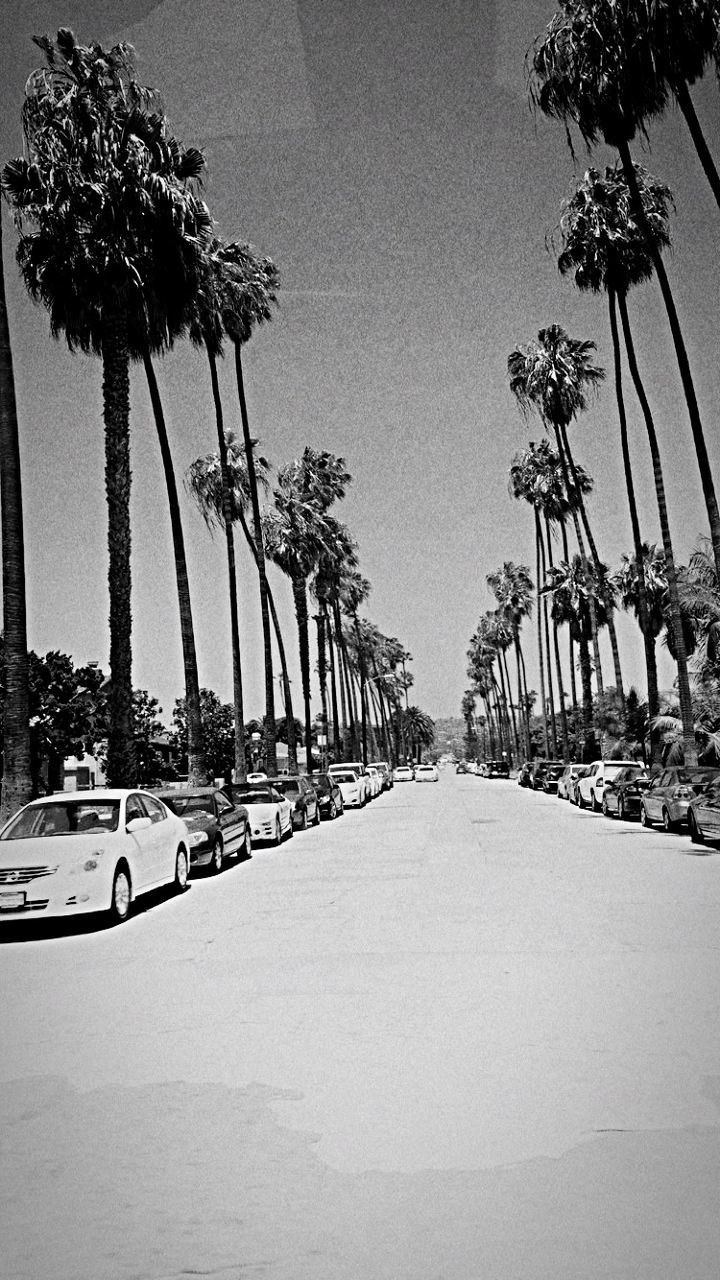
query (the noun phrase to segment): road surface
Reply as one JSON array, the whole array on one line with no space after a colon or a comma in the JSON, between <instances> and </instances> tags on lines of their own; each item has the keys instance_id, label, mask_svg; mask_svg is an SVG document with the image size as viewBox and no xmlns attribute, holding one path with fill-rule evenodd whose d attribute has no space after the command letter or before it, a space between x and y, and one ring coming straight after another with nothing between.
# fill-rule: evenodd
<instances>
[{"instance_id":1,"label":"road surface","mask_svg":"<svg viewBox=\"0 0 720 1280\"><path fill-rule=\"evenodd\" d=\"M161 897L119 929L46 930L46 937L4 930L1 1032L0 1274L7 1280L169 1280L198 1275L239 1280L716 1280L720 1269L720 856L694 849L687 838L602 819L506 782L444 772L438 784L401 784L370 807L228 868L218 879L195 880L182 898Z\"/></svg>"}]
</instances>

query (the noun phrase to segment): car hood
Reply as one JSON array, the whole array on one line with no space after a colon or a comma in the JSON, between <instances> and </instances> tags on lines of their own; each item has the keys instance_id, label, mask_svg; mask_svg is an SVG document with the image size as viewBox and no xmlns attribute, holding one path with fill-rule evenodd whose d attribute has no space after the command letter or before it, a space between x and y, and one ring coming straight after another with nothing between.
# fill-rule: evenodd
<instances>
[{"instance_id":1,"label":"car hood","mask_svg":"<svg viewBox=\"0 0 720 1280\"><path fill-rule=\"evenodd\" d=\"M104 849L117 842L118 833L101 832L66 835L0 841L0 869L4 868L26 866L63 866L90 855L95 850Z\"/></svg>"}]
</instances>

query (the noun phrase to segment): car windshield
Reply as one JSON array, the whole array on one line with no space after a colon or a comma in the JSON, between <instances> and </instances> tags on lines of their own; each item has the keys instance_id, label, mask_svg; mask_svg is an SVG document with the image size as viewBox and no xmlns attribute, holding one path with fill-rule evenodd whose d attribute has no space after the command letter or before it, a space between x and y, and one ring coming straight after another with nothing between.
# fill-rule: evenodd
<instances>
[{"instance_id":1,"label":"car windshield","mask_svg":"<svg viewBox=\"0 0 720 1280\"><path fill-rule=\"evenodd\" d=\"M333 776L337 782L351 783L355 783L358 781L357 776L353 771L345 771L343 772L337 772L333 774Z\"/></svg>"},{"instance_id":2,"label":"car windshield","mask_svg":"<svg viewBox=\"0 0 720 1280\"><path fill-rule=\"evenodd\" d=\"M120 809L120 800L103 800L90 798L80 801L49 800L41 805L31 805L19 813L2 834L2 840L10 840L116 831L119 825Z\"/></svg>"},{"instance_id":3,"label":"car windshield","mask_svg":"<svg viewBox=\"0 0 720 1280\"><path fill-rule=\"evenodd\" d=\"M312 775L312 783L316 791L319 792L325 793L331 790L331 781L327 776L321 775ZM335 781L337 781L337 777L335 775Z\"/></svg>"},{"instance_id":4,"label":"car windshield","mask_svg":"<svg viewBox=\"0 0 720 1280\"><path fill-rule=\"evenodd\" d=\"M179 793L162 794L161 799L176 815L182 818L195 814L201 814L212 815L212 800L211 796L193 795L184 795Z\"/></svg>"},{"instance_id":5,"label":"car windshield","mask_svg":"<svg viewBox=\"0 0 720 1280\"><path fill-rule=\"evenodd\" d=\"M280 797L278 793L267 789L254 788L245 790L232 792L234 800L246 805L259 804L268 804L276 802Z\"/></svg>"},{"instance_id":6,"label":"car windshield","mask_svg":"<svg viewBox=\"0 0 720 1280\"><path fill-rule=\"evenodd\" d=\"M280 780L272 784L274 789L285 795L292 796L297 796L300 792L300 787L297 781L289 779L290 780Z\"/></svg>"}]
</instances>

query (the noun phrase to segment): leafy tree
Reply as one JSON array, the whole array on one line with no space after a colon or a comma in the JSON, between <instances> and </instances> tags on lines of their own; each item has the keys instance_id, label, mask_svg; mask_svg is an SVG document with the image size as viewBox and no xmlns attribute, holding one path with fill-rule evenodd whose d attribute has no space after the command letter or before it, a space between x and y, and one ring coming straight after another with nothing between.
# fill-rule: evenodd
<instances>
[{"instance_id":1,"label":"leafy tree","mask_svg":"<svg viewBox=\"0 0 720 1280\"><path fill-rule=\"evenodd\" d=\"M230 704L223 704L213 691L202 688L200 692L201 716L204 752L212 776L231 780L235 767L235 724L234 707ZM175 701L171 738L178 752L180 772L185 772L187 759L187 720L184 698ZM243 760L243 775L247 769Z\"/></svg>"}]
</instances>

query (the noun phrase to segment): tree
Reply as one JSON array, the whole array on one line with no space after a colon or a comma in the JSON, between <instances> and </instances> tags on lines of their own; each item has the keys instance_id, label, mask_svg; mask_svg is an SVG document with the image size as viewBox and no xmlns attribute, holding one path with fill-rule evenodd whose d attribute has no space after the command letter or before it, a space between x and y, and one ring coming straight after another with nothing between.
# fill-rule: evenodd
<instances>
[{"instance_id":1,"label":"tree","mask_svg":"<svg viewBox=\"0 0 720 1280\"><path fill-rule=\"evenodd\" d=\"M486 576L486 580L497 599L500 611L506 619L511 631L516 658L516 673L519 704L523 729L526 758L530 757L530 747L525 662L520 637L520 632L523 620L531 616L534 587L529 569L523 565L518 565L506 560L497 571Z\"/></svg>"},{"instance_id":2,"label":"tree","mask_svg":"<svg viewBox=\"0 0 720 1280\"><path fill-rule=\"evenodd\" d=\"M570 562L561 562L548 572L546 589L552 598L552 612L559 622L569 624L578 645L584 709L583 759L594 759L597 754L598 746L595 733L586 727L592 723L592 701L590 647L592 636L592 611L594 607L596 626L603 626L605 621L604 603L598 598L597 587L591 578L592 568L576 554Z\"/></svg>"},{"instance_id":3,"label":"tree","mask_svg":"<svg viewBox=\"0 0 720 1280\"><path fill-rule=\"evenodd\" d=\"M3 766L0 824L4 824L13 813L32 797L29 715L29 701L23 510L18 424L12 352L5 294L2 243L2 214L0 209L0 495L3 597L4 687Z\"/></svg>"},{"instance_id":4,"label":"tree","mask_svg":"<svg viewBox=\"0 0 720 1280\"><path fill-rule=\"evenodd\" d=\"M234 707L229 704L223 704L213 690L201 689L200 693L203 746L210 771L213 777L229 780L236 766L235 755L235 730ZM187 720L184 699L177 699L174 706L172 739L179 754L179 764L182 771L187 759Z\"/></svg>"},{"instance_id":5,"label":"tree","mask_svg":"<svg viewBox=\"0 0 720 1280\"><path fill-rule=\"evenodd\" d=\"M169 133L161 115L146 110L150 95L136 82L130 45L120 44L106 50L98 44L79 45L69 30L61 28L55 41L45 37L35 40L46 56L46 66L31 74L26 85L23 118L27 155L4 166L2 188L14 207L21 236L17 257L28 291L49 309L52 335L64 334L69 347L102 356L108 514L111 707L108 747L108 779L116 785L130 785L135 777L131 682L129 382L130 357L182 328L195 285L197 259L210 227L210 214L188 185L202 171L203 157L194 149L183 150Z\"/></svg>"},{"instance_id":6,"label":"tree","mask_svg":"<svg viewBox=\"0 0 720 1280\"><path fill-rule=\"evenodd\" d=\"M603 177L594 169L588 170L571 200L567 202L561 225L564 247L558 263L561 273L572 273L577 287L595 292L606 291L608 296L622 445L636 562L642 561L642 544L630 463L622 386L622 371L616 312L619 308L631 375L641 404L650 447L667 576L669 604L678 641L676 649L680 706L685 729L687 760L691 761L694 748L693 720L687 662L681 623L677 578L665 493L664 477L653 418L637 365L627 306L628 290L652 277L653 264L645 236L650 231L658 252L669 245L669 209L672 198L668 188L636 165L635 172L645 214L645 227L639 225L622 168L617 165L606 168ZM651 718L659 713L654 641L647 602L643 598L643 578L638 579L638 616L644 639L648 677L648 698Z\"/></svg>"}]
</instances>

